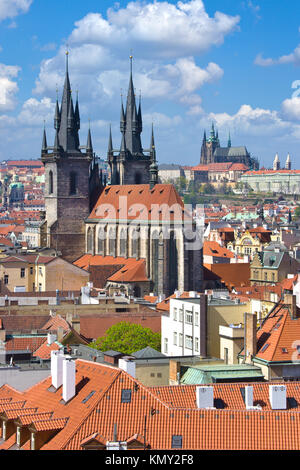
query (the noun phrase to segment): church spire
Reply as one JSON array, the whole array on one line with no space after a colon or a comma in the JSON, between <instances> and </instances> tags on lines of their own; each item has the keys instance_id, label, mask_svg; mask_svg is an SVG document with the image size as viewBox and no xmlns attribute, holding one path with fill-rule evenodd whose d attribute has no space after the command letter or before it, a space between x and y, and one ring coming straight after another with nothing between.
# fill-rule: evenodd
<instances>
[{"instance_id":1,"label":"church spire","mask_svg":"<svg viewBox=\"0 0 300 470\"><path fill-rule=\"evenodd\" d=\"M110 154L110 156L113 152L112 136L111 123L110 126L109 135L108 150L108 154Z\"/></svg>"},{"instance_id":2,"label":"church spire","mask_svg":"<svg viewBox=\"0 0 300 470\"><path fill-rule=\"evenodd\" d=\"M48 153L47 142L46 134L45 123L44 125L43 137L42 144L42 153Z\"/></svg>"},{"instance_id":3,"label":"church spire","mask_svg":"<svg viewBox=\"0 0 300 470\"><path fill-rule=\"evenodd\" d=\"M156 154L154 138L153 122L152 124L152 128L151 137L150 148L151 162L152 162L150 166L150 188L152 189L154 186L158 181L158 167L156 161Z\"/></svg>"},{"instance_id":4,"label":"church spire","mask_svg":"<svg viewBox=\"0 0 300 470\"><path fill-rule=\"evenodd\" d=\"M71 89L69 76L69 72L68 57L69 53L67 50L66 55L66 64L65 79L60 113L59 140L60 145L65 152L79 152L79 146L78 123L75 122L75 118L73 102L71 94ZM77 111L79 117L79 106Z\"/></svg>"},{"instance_id":5,"label":"church spire","mask_svg":"<svg viewBox=\"0 0 300 470\"><path fill-rule=\"evenodd\" d=\"M91 135L90 124L89 126L87 139L86 152L92 154L93 152L92 140Z\"/></svg>"},{"instance_id":6,"label":"church spire","mask_svg":"<svg viewBox=\"0 0 300 470\"><path fill-rule=\"evenodd\" d=\"M227 145L229 149L231 146L231 136L229 131L228 141L228 145Z\"/></svg>"},{"instance_id":7,"label":"church spire","mask_svg":"<svg viewBox=\"0 0 300 470\"><path fill-rule=\"evenodd\" d=\"M126 149L133 155L142 155L142 150L139 127L139 120L136 105L135 95L133 83L132 72L132 61L133 57L130 55L130 75L128 91L127 98L125 118L126 122L125 138L126 144ZM141 122L141 115L140 120Z\"/></svg>"}]
</instances>

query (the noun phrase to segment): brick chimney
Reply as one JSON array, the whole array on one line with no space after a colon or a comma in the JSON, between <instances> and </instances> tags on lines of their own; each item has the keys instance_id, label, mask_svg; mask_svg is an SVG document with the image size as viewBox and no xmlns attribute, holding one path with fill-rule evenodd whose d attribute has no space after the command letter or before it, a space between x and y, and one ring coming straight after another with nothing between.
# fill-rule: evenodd
<instances>
[{"instance_id":1,"label":"brick chimney","mask_svg":"<svg viewBox=\"0 0 300 470\"><path fill-rule=\"evenodd\" d=\"M180 362L175 360L170 360L169 363L169 381L170 385L176 385L179 383L180 377Z\"/></svg>"},{"instance_id":2,"label":"brick chimney","mask_svg":"<svg viewBox=\"0 0 300 470\"><path fill-rule=\"evenodd\" d=\"M250 363L252 362L252 357L256 355L257 351L257 314L245 313L244 316L245 333L244 337L245 345L244 349L245 357L245 362Z\"/></svg>"},{"instance_id":3,"label":"brick chimney","mask_svg":"<svg viewBox=\"0 0 300 470\"><path fill-rule=\"evenodd\" d=\"M297 310L296 299L296 295L294 295L291 293L284 292L284 304L289 308L291 315L293 319L297 318Z\"/></svg>"}]
</instances>

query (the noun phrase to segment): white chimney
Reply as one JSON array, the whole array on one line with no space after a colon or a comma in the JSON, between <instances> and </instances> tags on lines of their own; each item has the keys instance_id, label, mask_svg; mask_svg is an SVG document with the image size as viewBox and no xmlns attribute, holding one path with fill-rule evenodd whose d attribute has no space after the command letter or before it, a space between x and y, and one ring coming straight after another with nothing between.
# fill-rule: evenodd
<instances>
[{"instance_id":1,"label":"white chimney","mask_svg":"<svg viewBox=\"0 0 300 470\"><path fill-rule=\"evenodd\" d=\"M56 341L57 337L58 336L54 333L48 333L47 336L47 344L50 345Z\"/></svg>"},{"instance_id":2,"label":"white chimney","mask_svg":"<svg viewBox=\"0 0 300 470\"><path fill-rule=\"evenodd\" d=\"M64 358L63 351L59 350L60 351L51 351L51 369L52 385L57 389L62 385L63 381L63 360Z\"/></svg>"},{"instance_id":3,"label":"white chimney","mask_svg":"<svg viewBox=\"0 0 300 470\"><path fill-rule=\"evenodd\" d=\"M136 366L136 362L125 358L121 358L120 360L119 358L118 364L119 368L123 370L135 378Z\"/></svg>"},{"instance_id":4,"label":"white chimney","mask_svg":"<svg viewBox=\"0 0 300 470\"><path fill-rule=\"evenodd\" d=\"M72 360L71 356L64 356L63 365L63 384L62 397L65 402L67 402L75 396L75 385L76 367L75 362L76 361Z\"/></svg>"},{"instance_id":5,"label":"white chimney","mask_svg":"<svg viewBox=\"0 0 300 470\"><path fill-rule=\"evenodd\" d=\"M245 404L247 409L251 407L253 407L253 386L245 386Z\"/></svg>"},{"instance_id":6,"label":"white chimney","mask_svg":"<svg viewBox=\"0 0 300 470\"><path fill-rule=\"evenodd\" d=\"M196 389L196 397L197 407L201 409L209 408L213 408L214 404L214 394L213 387L211 386L197 386Z\"/></svg>"},{"instance_id":7,"label":"white chimney","mask_svg":"<svg viewBox=\"0 0 300 470\"><path fill-rule=\"evenodd\" d=\"M286 392L286 386L284 385L269 385L269 398L272 409L286 409L287 407Z\"/></svg>"}]
</instances>

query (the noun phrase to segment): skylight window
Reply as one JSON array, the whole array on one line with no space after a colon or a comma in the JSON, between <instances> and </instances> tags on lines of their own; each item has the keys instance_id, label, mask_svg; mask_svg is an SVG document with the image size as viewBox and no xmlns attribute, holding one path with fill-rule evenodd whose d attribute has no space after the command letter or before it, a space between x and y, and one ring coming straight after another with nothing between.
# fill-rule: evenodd
<instances>
[{"instance_id":1,"label":"skylight window","mask_svg":"<svg viewBox=\"0 0 300 470\"><path fill-rule=\"evenodd\" d=\"M122 389L121 396L121 403L131 403L131 393L132 393L131 389Z\"/></svg>"},{"instance_id":2,"label":"skylight window","mask_svg":"<svg viewBox=\"0 0 300 470\"><path fill-rule=\"evenodd\" d=\"M82 400L82 403L85 403L94 395L95 391L91 391L87 396L87 397Z\"/></svg>"},{"instance_id":3,"label":"skylight window","mask_svg":"<svg viewBox=\"0 0 300 470\"><path fill-rule=\"evenodd\" d=\"M269 343L268 343L264 345L260 352L263 352L269 347Z\"/></svg>"},{"instance_id":4,"label":"skylight window","mask_svg":"<svg viewBox=\"0 0 300 470\"><path fill-rule=\"evenodd\" d=\"M171 448L182 448L182 435L173 435L172 438Z\"/></svg>"}]
</instances>

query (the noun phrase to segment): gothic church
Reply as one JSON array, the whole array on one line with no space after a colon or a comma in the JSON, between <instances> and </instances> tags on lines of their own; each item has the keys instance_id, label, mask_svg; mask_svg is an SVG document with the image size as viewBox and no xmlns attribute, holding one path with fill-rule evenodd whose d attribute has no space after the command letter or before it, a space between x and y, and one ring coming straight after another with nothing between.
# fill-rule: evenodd
<instances>
[{"instance_id":1,"label":"gothic church","mask_svg":"<svg viewBox=\"0 0 300 470\"><path fill-rule=\"evenodd\" d=\"M119 149L113 149L111 128L109 134L107 159L111 170L111 182L107 186L98 168L93 150L90 129L88 133L86 146L81 146L79 140L80 119L78 97L74 108L70 84L67 57L66 73L61 106L57 100L54 120L55 138L53 147L48 147L45 129L43 137L41 158L45 167L46 181L45 198L46 214L41 226L41 246L57 249L63 257L84 269L108 273L106 287L122 290L141 298L150 292L160 295L171 295L176 290L200 291L202 287L203 272L202 261L202 243L191 215L185 209L182 201L173 185L157 184L158 172L153 127L148 151L144 150L141 143L142 123L141 101L137 109L133 83L131 57L129 86L125 111L122 102L120 124L121 144ZM126 209L119 203L126 200ZM194 236L195 243L190 242ZM187 222L188 228L183 224Z\"/></svg>"}]
</instances>

